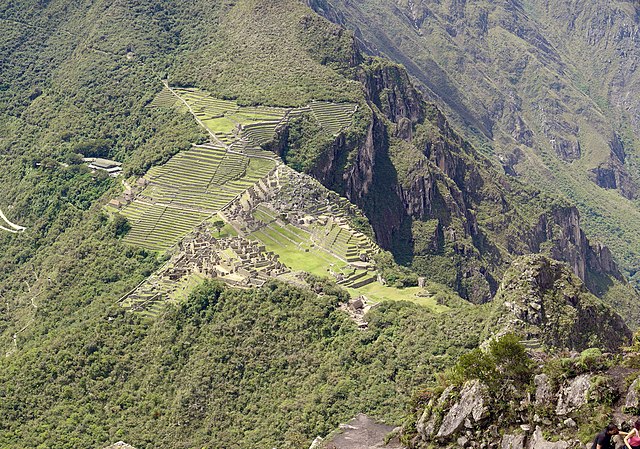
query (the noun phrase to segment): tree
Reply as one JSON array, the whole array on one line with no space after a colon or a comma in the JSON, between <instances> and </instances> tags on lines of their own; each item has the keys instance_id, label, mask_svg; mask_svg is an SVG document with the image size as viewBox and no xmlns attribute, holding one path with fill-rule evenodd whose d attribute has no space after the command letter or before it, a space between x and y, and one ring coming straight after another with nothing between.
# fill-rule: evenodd
<instances>
[{"instance_id":1,"label":"tree","mask_svg":"<svg viewBox=\"0 0 640 449\"><path fill-rule=\"evenodd\" d=\"M213 226L217 229L218 235L220 237L221 230L224 228L225 224L225 222L221 220L217 220L213 222Z\"/></svg>"}]
</instances>

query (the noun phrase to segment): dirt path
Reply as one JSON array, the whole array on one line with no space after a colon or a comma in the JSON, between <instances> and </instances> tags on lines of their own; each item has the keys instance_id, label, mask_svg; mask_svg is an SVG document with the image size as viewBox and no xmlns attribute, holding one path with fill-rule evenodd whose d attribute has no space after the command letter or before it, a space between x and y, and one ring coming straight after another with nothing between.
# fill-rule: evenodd
<instances>
[{"instance_id":1,"label":"dirt path","mask_svg":"<svg viewBox=\"0 0 640 449\"><path fill-rule=\"evenodd\" d=\"M189 111L193 116L199 125L205 129L215 142L222 146L223 148L228 149L228 145L224 144L197 116L191 107L186 100L185 100L179 95L171 88L166 80L162 80L163 85L177 98L187 107Z\"/></svg>"},{"instance_id":2,"label":"dirt path","mask_svg":"<svg viewBox=\"0 0 640 449\"><path fill-rule=\"evenodd\" d=\"M12 228L14 229L12 230L0 225L0 229L15 233L23 231L27 229L24 227L11 222L4 214L0 208L0 218L6 222L6 224Z\"/></svg>"},{"instance_id":3,"label":"dirt path","mask_svg":"<svg viewBox=\"0 0 640 449\"><path fill-rule=\"evenodd\" d=\"M34 295L30 297L30 306L34 309L34 314L24 326L20 329L15 332L12 337L13 344L13 348L5 352L5 357L9 357L10 355L18 351L18 342L17 344L18 335L20 334L30 327L35 321L38 307L36 303L35 304L35 299L43 293L43 291L40 291ZM32 293L30 284L25 280L29 293Z\"/></svg>"},{"instance_id":4,"label":"dirt path","mask_svg":"<svg viewBox=\"0 0 640 449\"><path fill-rule=\"evenodd\" d=\"M385 437L393 430L392 426L378 423L364 414L359 414L348 423L340 426L340 433L321 443L318 447L329 449L384 449L399 449L403 448L395 437L388 444L384 444Z\"/></svg>"}]
</instances>

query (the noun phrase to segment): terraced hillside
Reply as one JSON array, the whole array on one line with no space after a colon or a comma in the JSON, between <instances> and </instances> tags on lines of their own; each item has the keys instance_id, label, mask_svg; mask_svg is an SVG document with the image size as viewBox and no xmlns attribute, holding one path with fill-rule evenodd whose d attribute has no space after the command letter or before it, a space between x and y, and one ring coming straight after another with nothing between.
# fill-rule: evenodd
<instances>
[{"instance_id":1,"label":"terraced hillside","mask_svg":"<svg viewBox=\"0 0 640 449\"><path fill-rule=\"evenodd\" d=\"M309 106L313 114L324 129L331 134L337 134L344 129L350 126L356 107L355 105L348 103L338 103L316 102L312 102Z\"/></svg>"},{"instance_id":2,"label":"terraced hillside","mask_svg":"<svg viewBox=\"0 0 640 449\"><path fill-rule=\"evenodd\" d=\"M315 102L307 108L289 109L257 106L244 108L233 101L218 99L197 88L174 88L166 85L147 107L179 108L191 112L199 124L207 129L212 137L212 143L193 147L187 151L179 153L162 166L153 167L144 177L147 187L122 209L122 214L129 219L132 229L126 238L126 242L154 250L165 250L174 245L206 219L221 210L240 194L272 170L278 162L277 156L261 147L274 139L277 128L285 124L289 118L304 112L312 112L323 128L332 133L337 133L351 123L355 105ZM343 258L356 257L345 249L342 253Z\"/></svg>"},{"instance_id":3,"label":"terraced hillside","mask_svg":"<svg viewBox=\"0 0 640 449\"><path fill-rule=\"evenodd\" d=\"M282 108L260 107L242 107L232 101L216 99L205 92L198 89L174 88L173 93L178 96L184 104L202 125L206 127L219 143L226 146L233 144L239 137L244 137L256 145L263 145L273 140L275 133L275 128L282 123L288 110Z\"/></svg>"},{"instance_id":4,"label":"terraced hillside","mask_svg":"<svg viewBox=\"0 0 640 449\"><path fill-rule=\"evenodd\" d=\"M306 107L290 109L258 106L254 107L243 107L232 101L216 99L204 91L194 88L171 88L166 86L152 102L150 106L158 106L172 107L180 103L192 113L202 126L206 127L215 139L222 145L233 145L238 139L242 139L258 147L266 144L273 140L277 128L287 123L289 119L296 117L305 112L312 113L322 128L330 134L334 135L350 126L357 106L352 103L313 102ZM167 91L181 100L177 103L172 102L167 98Z\"/></svg>"},{"instance_id":5,"label":"terraced hillside","mask_svg":"<svg viewBox=\"0 0 640 449\"><path fill-rule=\"evenodd\" d=\"M373 258L379 249L373 241L350 225L350 220L360 215L359 211L346 200L327 190L311 177L296 172L286 166L280 166L270 176L255 185L227 207L224 212L225 219L244 235L265 245L267 249L278 255L281 261L294 271L302 271L323 276L332 276L338 283L349 287L358 288L376 281L377 275Z\"/></svg>"},{"instance_id":6,"label":"terraced hillside","mask_svg":"<svg viewBox=\"0 0 640 449\"><path fill-rule=\"evenodd\" d=\"M263 158L251 157L224 149L220 146L211 144L194 147L171 158L165 165L152 168L144 177L146 187L121 212L131 222L131 229L124 241L153 250L165 250L174 245L206 219L220 210L241 193L267 174L276 166L276 161Z\"/></svg>"},{"instance_id":7,"label":"terraced hillside","mask_svg":"<svg viewBox=\"0 0 640 449\"><path fill-rule=\"evenodd\" d=\"M148 108L153 108L172 107L177 106L179 100L170 89L164 88L161 92L157 94L150 104L147 105Z\"/></svg>"},{"instance_id":8,"label":"terraced hillside","mask_svg":"<svg viewBox=\"0 0 640 449\"><path fill-rule=\"evenodd\" d=\"M199 124L207 129L212 138L212 143L195 146L172 157L165 165L151 168L137 184L141 188L126 195L120 212L130 220L131 229L124 241L153 250L164 251L175 245L176 249L170 262L120 301L124 307L154 317L167 301L180 296L179 291L187 291L203 278L216 277L236 286L257 286L272 276L297 284L301 280L293 273L302 272L331 277L356 295L365 289L372 299L410 299L417 291L400 291L380 285L374 257L380 250L371 239L351 225L351 220L364 219L360 211L347 200L328 190L312 178L301 174L282 164L277 156L262 148L274 139L278 128L287 124L288 120L309 113L327 133L335 135L350 126L357 105L345 103L314 102L305 107L292 109L260 107L243 107L232 101L216 99L200 89L174 88L166 86L148 106L174 108L190 112ZM239 235L229 242L214 237L217 217L222 217L227 226ZM189 264L177 274L176 267L188 258ZM185 242L200 241L198 248ZM205 243L201 242L202 231L208 236Z\"/></svg>"},{"instance_id":9,"label":"terraced hillside","mask_svg":"<svg viewBox=\"0 0 640 449\"><path fill-rule=\"evenodd\" d=\"M374 258L380 250L370 238L353 227L352 220L362 217L358 209L334 192L328 190L312 178L281 164L239 195L214 217L205 218L201 224L192 225L194 229L180 241L168 262L159 270L119 301L123 307L147 317L153 318L163 311L166 303L180 301L196 285L204 279L216 278L236 287L259 287L272 277L293 284L305 284L301 272L330 277L348 290L353 297L365 296L370 305L385 300L403 300L413 301L439 312L447 308L437 304L430 292L421 287L403 288L390 287L378 282L379 274ZM221 217L226 224L221 229Z\"/></svg>"}]
</instances>

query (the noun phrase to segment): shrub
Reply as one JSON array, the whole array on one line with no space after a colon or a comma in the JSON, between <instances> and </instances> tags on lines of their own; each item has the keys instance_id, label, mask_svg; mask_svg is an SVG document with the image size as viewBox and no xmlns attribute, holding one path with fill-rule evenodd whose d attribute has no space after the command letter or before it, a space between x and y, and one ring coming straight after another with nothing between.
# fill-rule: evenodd
<instances>
[{"instance_id":1,"label":"shrub","mask_svg":"<svg viewBox=\"0 0 640 449\"><path fill-rule=\"evenodd\" d=\"M462 356L453 370L454 380L458 383L473 379L477 379L489 387L492 392L504 391L504 385L509 384L521 388L529 384L531 380L533 372L532 362L526 353L524 346L520 343L519 338L513 334L508 334L500 338L490 341L487 351L477 348Z\"/></svg>"}]
</instances>

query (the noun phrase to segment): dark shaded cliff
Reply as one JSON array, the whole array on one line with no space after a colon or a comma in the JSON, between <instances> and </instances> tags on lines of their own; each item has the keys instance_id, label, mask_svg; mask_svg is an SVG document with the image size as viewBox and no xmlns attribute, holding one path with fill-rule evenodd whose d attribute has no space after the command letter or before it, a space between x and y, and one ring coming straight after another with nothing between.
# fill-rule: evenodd
<instances>
[{"instance_id":1,"label":"dark shaded cliff","mask_svg":"<svg viewBox=\"0 0 640 449\"><path fill-rule=\"evenodd\" d=\"M588 233L608 245L628 276L638 273L637 263L640 250L640 233L635 225L640 219L640 210L635 203L640 177L636 160L639 137L637 88L640 78L638 74L640 24L640 9L637 4L622 1L560 2L549 0L522 0L498 3L421 0L365 0L358 2L339 0L307 0L308 5L327 18L352 30L362 46L368 53L387 57L404 65L426 97L437 104L464 137L502 161L509 173L544 187L545 191L563 194L572 200L583 216L583 225Z\"/></svg>"},{"instance_id":2,"label":"dark shaded cliff","mask_svg":"<svg viewBox=\"0 0 640 449\"><path fill-rule=\"evenodd\" d=\"M556 259L567 262L572 269L592 290L602 294L602 285L619 281L622 277L608 250L600 245L592 246L581 228L579 213L575 207L539 191L508 175L479 153L453 129L437 107L424 101L402 67L377 58L369 58L355 68L355 77L363 87L367 103L361 104L353 129L324 141L308 171L328 187L344 195L364 210L370 221L381 246L392 251L399 262L410 266L420 275L455 288L462 296L474 302L486 302L497 292L498 282L512 257L522 254L544 252ZM284 130L280 140L279 151L286 159L299 144Z\"/></svg>"}]
</instances>

